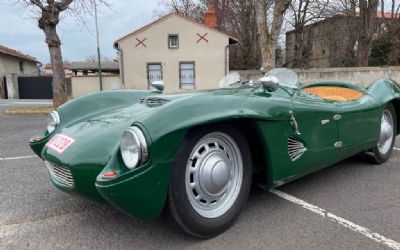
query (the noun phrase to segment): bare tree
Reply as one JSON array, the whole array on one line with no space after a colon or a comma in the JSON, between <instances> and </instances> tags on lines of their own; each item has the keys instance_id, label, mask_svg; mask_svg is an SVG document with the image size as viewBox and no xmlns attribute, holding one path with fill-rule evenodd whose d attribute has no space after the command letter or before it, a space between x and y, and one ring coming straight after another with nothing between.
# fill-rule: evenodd
<instances>
[{"instance_id":1,"label":"bare tree","mask_svg":"<svg viewBox=\"0 0 400 250\"><path fill-rule=\"evenodd\" d=\"M98 55L94 54L95 55L91 55L85 58L85 61L88 62L94 63L98 62ZM101 62L112 62L114 61L106 56L102 55L101 55Z\"/></svg>"},{"instance_id":2,"label":"bare tree","mask_svg":"<svg viewBox=\"0 0 400 250\"><path fill-rule=\"evenodd\" d=\"M364 66L368 66L369 55L371 48L374 33L375 29L376 18L379 2L379 0L359 0L360 18L360 35L358 40L357 59L357 65L361 67Z\"/></svg>"},{"instance_id":3,"label":"bare tree","mask_svg":"<svg viewBox=\"0 0 400 250\"><path fill-rule=\"evenodd\" d=\"M226 13L227 17L224 22L225 30L235 35L239 41L239 46L231 49L232 52L230 57L232 61L231 68L236 69L251 69L260 68L261 56L261 50L258 41L258 36L257 23L255 11L256 9L254 0L234 0L229 2L229 12Z\"/></svg>"},{"instance_id":4,"label":"bare tree","mask_svg":"<svg viewBox=\"0 0 400 250\"><path fill-rule=\"evenodd\" d=\"M400 51L399 47L400 43L400 0L381 0L381 21L384 27L381 31L379 35L378 40L383 39L385 45L388 45L387 48L381 48L379 49L384 50L380 52L388 51L387 52L385 65L396 65L400 64ZM387 7L389 7L389 11L387 11Z\"/></svg>"},{"instance_id":5,"label":"bare tree","mask_svg":"<svg viewBox=\"0 0 400 250\"><path fill-rule=\"evenodd\" d=\"M170 0L166 1L164 0L160 0L159 3L160 8L158 8L155 12L156 15L160 17L170 13L178 13L184 16L192 18L198 21L199 21L203 18L203 14L207 6L205 6L197 0Z\"/></svg>"},{"instance_id":6,"label":"bare tree","mask_svg":"<svg viewBox=\"0 0 400 250\"><path fill-rule=\"evenodd\" d=\"M283 23L283 18L292 0L275 0L273 6L274 6L273 13L271 28L269 29L267 10L267 2L264 0L256 0L256 10L257 22L259 37L259 41L261 48L262 63L261 70L262 72L266 72L270 69L275 67L275 58L278 39Z\"/></svg>"},{"instance_id":7,"label":"bare tree","mask_svg":"<svg viewBox=\"0 0 400 250\"><path fill-rule=\"evenodd\" d=\"M68 100L67 86L65 80L65 73L63 65L63 59L61 51L61 41L57 31L57 26L60 21L60 15L63 13L77 17L80 21L84 21L83 17L85 13L90 13L92 9L94 1L103 4L107 4L102 0L12 0L14 2L23 4L32 10L38 22L38 27L45 33L45 41L47 44L49 51L53 74L53 103L54 107L57 107L64 103Z\"/></svg>"}]
</instances>

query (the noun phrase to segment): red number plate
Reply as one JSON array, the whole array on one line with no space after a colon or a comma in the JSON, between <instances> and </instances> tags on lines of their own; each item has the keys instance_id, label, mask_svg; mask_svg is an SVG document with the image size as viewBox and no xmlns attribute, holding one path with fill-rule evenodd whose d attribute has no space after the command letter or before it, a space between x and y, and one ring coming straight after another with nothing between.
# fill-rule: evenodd
<instances>
[{"instance_id":1,"label":"red number plate","mask_svg":"<svg viewBox=\"0 0 400 250\"><path fill-rule=\"evenodd\" d=\"M45 145L49 148L55 151L60 154L64 152L69 146L73 144L75 140L72 138L61 134L57 134Z\"/></svg>"}]
</instances>

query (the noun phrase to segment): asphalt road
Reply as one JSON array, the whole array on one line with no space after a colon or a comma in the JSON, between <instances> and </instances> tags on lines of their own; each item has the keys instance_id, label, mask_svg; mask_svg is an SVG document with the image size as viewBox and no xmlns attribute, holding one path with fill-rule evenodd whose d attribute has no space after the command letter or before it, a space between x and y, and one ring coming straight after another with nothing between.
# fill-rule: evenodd
<instances>
[{"instance_id":1,"label":"asphalt road","mask_svg":"<svg viewBox=\"0 0 400 250\"><path fill-rule=\"evenodd\" d=\"M371 164L362 159L351 159L278 188L282 192L326 210L323 215L330 213L367 229L374 238L378 234L386 238L382 241L367 238L367 234L345 223L340 223L328 216L322 216L316 212L264 190L253 188L249 200L237 223L227 232L213 239L202 241L191 238L183 234L164 218L150 223L131 218L110 206L99 204L66 194L53 187L49 181L47 171L42 161L37 158L15 159L10 158L33 155L27 144L27 138L45 127L45 116L6 116L0 114L0 249L167 249L189 248L202 249L389 249L387 239L394 241L394 246L400 246L400 151L396 150L388 163L379 166ZM400 149L400 137L395 145Z\"/></svg>"}]
</instances>

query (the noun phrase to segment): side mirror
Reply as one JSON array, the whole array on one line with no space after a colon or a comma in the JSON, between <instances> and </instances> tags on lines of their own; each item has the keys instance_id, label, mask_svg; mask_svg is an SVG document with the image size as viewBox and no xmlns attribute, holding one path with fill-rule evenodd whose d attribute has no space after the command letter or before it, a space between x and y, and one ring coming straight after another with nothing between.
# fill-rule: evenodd
<instances>
[{"instance_id":1,"label":"side mirror","mask_svg":"<svg viewBox=\"0 0 400 250\"><path fill-rule=\"evenodd\" d=\"M165 83L162 81L155 81L150 84L154 89L155 89L161 92L163 92L163 91L165 87Z\"/></svg>"},{"instance_id":2,"label":"side mirror","mask_svg":"<svg viewBox=\"0 0 400 250\"><path fill-rule=\"evenodd\" d=\"M279 81L277 77L273 76L266 76L260 79L260 80L263 86L263 89L268 92L275 92L279 87Z\"/></svg>"}]
</instances>

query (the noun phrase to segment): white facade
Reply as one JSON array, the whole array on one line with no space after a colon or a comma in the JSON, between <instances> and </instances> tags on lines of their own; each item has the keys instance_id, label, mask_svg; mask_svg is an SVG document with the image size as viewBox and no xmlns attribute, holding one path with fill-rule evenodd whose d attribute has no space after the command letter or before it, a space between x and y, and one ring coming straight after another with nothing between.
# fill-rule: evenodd
<instances>
[{"instance_id":1,"label":"white facade","mask_svg":"<svg viewBox=\"0 0 400 250\"><path fill-rule=\"evenodd\" d=\"M126 89L148 89L150 82L157 80L163 80L166 85L165 92L174 92L192 89L199 89L197 90L218 88L219 80L223 78L227 70L227 65L229 62L227 46L231 43L236 43L235 39L224 33L174 13L166 16L118 40L115 44L119 51L120 57L121 67L120 71L121 81Z\"/></svg>"}]
</instances>

